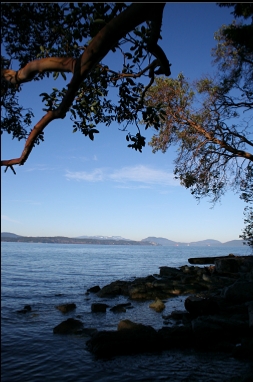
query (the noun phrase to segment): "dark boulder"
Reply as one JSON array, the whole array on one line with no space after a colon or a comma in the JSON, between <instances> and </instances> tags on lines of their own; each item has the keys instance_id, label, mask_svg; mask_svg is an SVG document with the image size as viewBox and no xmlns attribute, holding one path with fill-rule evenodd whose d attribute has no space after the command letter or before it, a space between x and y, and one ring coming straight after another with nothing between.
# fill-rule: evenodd
<instances>
[{"instance_id":1,"label":"dark boulder","mask_svg":"<svg viewBox=\"0 0 253 382\"><path fill-rule=\"evenodd\" d=\"M64 304L56 306L56 309L60 310L62 313L66 313L71 311L75 309L76 309L76 304L72 303L66 303L68 304Z\"/></svg>"},{"instance_id":2,"label":"dark boulder","mask_svg":"<svg viewBox=\"0 0 253 382\"><path fill-rule=\"evenodd\" d=\"M22 310L18 310L17 313L21 314L25 314L32 311L32 309L30 305L25 305L23 309Z\"/></svg>"},{"instance_id":3,"label":"dark boulder","mask_svg":"<svg viewBox=\"0 0 253 382\"><path fill-rule=\"evenodd\" d=\"M106 310L108 306L107 304L101 303L93 303L91 306L91 311L94 313L102 312L106 312Z\"/></svg>"},{"instance_id":4,"label":"dark boulder","mask_svg":"<svg viewBox=\"0 0 253 382\"><path fill-rule=\"evenodd\" d=\"M58 334L74 334L78 332L83 326L83 323L79 320L77 320L73 318L70 318L65 321L62 322L53 329L53 333Z\"/></svg>"},{"instance_id":5,"label":"dark boulder","mask_svg":"<svg viewBox=\"0 0 253 382\"><path fill-rule=\"evenodd\" d=\"M219 312L219 306L218 304L214 299L210 298L202 298L194 296L191 296L187 297L184 304L186 309L192 316L196 317L200 315L210 315L215 314Z\"/></svg>"},{"instance_id":6,"label":"dark boulder","mask_svg":"<svg viewBox=\"0 0 253 382\"><path fill-rule=\"evenodd\" d=\"M238 281L229 286L224 289L222 293L226 300L232 303L241 303L249 301L253 301L253 281L249 281L239 280Z\"/></svg>"},{"instance_id":7,"label":"dark boulder","mask_svg":"<svg viewBox=\"0 0 253 382\"><path fill-rule=\"evenodd\" d=\"M119 295L128 295L128 287L130 282L118 280L116 281L111 283L105 286L98 292L98 296L101 297L113 297Z\"/></svg>"},{"instance_id":8,"label":"dark boulder","mask_svg":"<svg viewBox=\"0 0 253 382\"><path fill-rule=\"evenodd\" d=\"M88 289L87 288L87 292L94 293L98 293L101 289L98 285L93 287L92 287Z\"/></svg>"},{"instance_id":9,"label":"dark boulder","mask_svg":"<svg viewBox=\"0 0 253 382\"><path fill-rule=\"evenodd\" d=\"M89 351L90 351L98 357L108 357L120 355L127 355L140 353L147 352L153 352L159 350L160 346L159 337L155 329L150 326L146 326L141 324L135 324L133 322L131 328L122 328L122 325L119 324L119 329L116 331L101 331L92 336L90 340L87 341L87 346Z\"/></svg>"},{"instance_id":10,"label":"dark boulder","mask_svg":"<svg viewBox=\"0 0 253 382\"><path fill-rule=\"evenodd\" d=\"M131 307L131 303L121 303L123 304L119 304L111 308L110 307L110 311L114 312L115 313L126 312L126 309Z\"/></svg>"},{"instance_id":11,"label":"dark boulder","mask_svg":"<svg viewBox=\"0 0 253 382\"><path fill-rule=\"evenodd\" d=\"M177 325L179 326L168 327L164 327L157 331L160 339L160 342L162 349L166 349L175 348L182 349L188 347L193 347L194 345L193 337L193 333L191 325Z\"/></svg>"}]
</instances>

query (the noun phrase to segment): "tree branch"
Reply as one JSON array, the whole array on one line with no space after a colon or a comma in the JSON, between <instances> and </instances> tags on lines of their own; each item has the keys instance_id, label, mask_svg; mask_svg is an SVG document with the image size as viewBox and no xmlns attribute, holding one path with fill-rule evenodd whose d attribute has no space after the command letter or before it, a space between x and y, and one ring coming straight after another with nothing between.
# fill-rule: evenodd
<instances>
[{"instance_id":1,"label":"tree branch","mask_svg":"<svg viewBox=\"0 0 253 382\"><path fill-rule=\"evenodd\" d=\"M163 73L169 75L170 71L169 69L170 65L164 52L157 44L160 32L163 10L165 3L133 3L124 11L119 15L113 19L98 32L81 56L76 60L69 58L49 58L33 61L17 72L9 70L3 70L2 75L4 79L12 83L18 83L30 81L36 74L46 70L59 71L69 71L73 73L73 76L66 93L57 109L53 111L49 111L34 127L27 140L23 151L20 157L15 159L1 161L1 166L23 165L31 152L37 137L53 119L60 118L64 118L71 105L82 82L93 68L102 60L115 45L120 40L128 33L139 25L148 20L154 22L154 32L152 35L152 39L148 45L148 49L160 62Z\"/></svg>"},{"instance_id":2,"label":"tree branch","mask_svg":"<svg viewBox=\"0 0 253 382\"><path fill-rule=\"evenodd\" d=\"M37 74L45 72L50 72L54 71L63 72L74 72L75 64L77 59L71 58L50 57L48 58L44 58L39 60L35 60L28 63L25 67L20 69L21 70L16 71L9 69L1 69L1 79L13 84L19 84L31 81Z\"/></svg>"}]
</instances>

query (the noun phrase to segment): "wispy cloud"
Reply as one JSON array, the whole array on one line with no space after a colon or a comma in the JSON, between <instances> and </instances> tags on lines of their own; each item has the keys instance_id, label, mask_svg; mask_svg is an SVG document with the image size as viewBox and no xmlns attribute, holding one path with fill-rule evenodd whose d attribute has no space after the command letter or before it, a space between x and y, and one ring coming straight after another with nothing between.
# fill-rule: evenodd
<instances>
[{"instance_id":1,"label":"wispy cloud","mask_svg":"<svg viewBox=\"0 0 253 382\"><path fill-rule=\"evenodd\" d=\"M103 169L96 169L91 172L71 172L67 170L65 175L68 180L74 179L75 180L80 181L97 182L105 180L106 176Z\"/></svg>"},{"instance_id":2,"label":"wispy cloud","mask_svg":"<svg viewBox=\"0 0 253 382\"><path fill-rule=\"evenodd\" d=\"M1 215L1 220L9 221L10 222L20 224L20 222L16 220L12 219L5 215Z\"/></svg>"},{"instance_id":3,"label":"wispy cloud","mask_svg":"<svg viewBox=\"0 0 253 382\"><path fill-rule=\"evenodd\" d=\"M72 180L92 182L111 181L121 184L121 187L133 188L133 184L135 184L134 187L139 188L140 186L143 188L147 188L147 186L155 185L170 186L178 186L179 182L174 179L173 173L158 169L153 168L149 166L139 165L134 166L129 166L114 170L110 170L103 168L98 168L89 172L76 172L66 171L65 175L68 180Z\"/></svg>"},{"instance_id":4,"label":"wispy cloud","mask_svg":"<svg viewBox=\"0 0 253 382\"><path fill-rule=\"evenodd\" d=\"M128 166L123 168L119 170L115 170L110 176L111 179L117 182L121 182L125 183L130 182L135 182L153 185L153 184L166 185L177 185L177 183L173 177L174 177L172 173L142 165L137 165L132 167Z\"/></svg>"},{"instance_id":5,"label":"wispy cloud","mask_svg":"<svg viewBox=\"0 0 253 382\"><path fill-rule=\"evenodd\" d=\"M57 167L50 166L50 167L47 165L39 164L32 167L28 168L24 170L25 172L42 171L52 171L59 170L59 168Z\"/></svg>"}]
</instances>

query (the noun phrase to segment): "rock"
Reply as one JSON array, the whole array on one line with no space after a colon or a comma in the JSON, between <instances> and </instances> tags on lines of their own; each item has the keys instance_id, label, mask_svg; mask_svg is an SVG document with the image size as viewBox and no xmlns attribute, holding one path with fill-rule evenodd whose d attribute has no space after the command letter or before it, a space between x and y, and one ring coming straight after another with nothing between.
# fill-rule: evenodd
<instances>
[{"instance_id":1,"label":"rock","mask_svg":"<svg viewBox=\"0 0 253 382\"><path fill-rule=\"evenodd\" d=\"M131 303L126 303L124 304L119 304L111 308L110 307L110 311L115 312L113 313L126 312L126 308L127 308L131 307Z\"/></svg>"},{"instance_id":2,"label":"rock","mask_svg":"<svg viewBox=\"0 0 253 382\"><path fill-rule=\"evenodd\" d=\"M219 258L215 260L215 267L217 272L220 273L230 273L247 272L251 271L253 268L253 256L235 256L237 257L223 258Z\"/></svg>"},{"instance_id":3,"label":"rock","mask_svg":"<svg viewBox=\"0 0 253 382\"><path fill-rule=\"evenodd\" d=\"M253 301L249 303L248 306L249 324L249 327L252 332L253 332Z\"/></svg>"},{"instance_id":4,"label":"rock","mask_svg":"<svg viewBox=\"0 0 253 382\"><path fill-rule=\"evenodd\" d=\"M172 311L170 317L176 320L181 320L185 318L186 317L188 318L189 317L189 313L187 311L183 310L174 310L176 311Z\"/></svg>"},{"instance_id":5,"label":"rock","mask_svg":"<svg viewBox=\"0 0 253 382\"><path fill-rule=\"evenodd\" d=\"M160 270L160 276L165 277L173 277L175 279L176 276L180 277L181 272L180 271L178 268L174 268L166 266L164 266L159 268Z\"/></svg>"},{"instance_id":6,"label":"rock","mask_svg":"<svg viewBox=\"0 0 253 382\"><path fill-rule=\"evenodd\" d=\"M102 312L106 312L106 310L108 306L107 304L101 303L93 303L91 306L91 310L93 313Z\"/></svg>"},{"instance_id":7,"label":"rock","mask_svg":"<svg viewBox=\"0 0 253 382\"><path fill-rule=\"evenodd\" d=\"M62 313L66 313L75 309L76 309L76 304L72 303L66 303L68 304L64 304L56 306L56 308L62 312Z\"/></svg>"},{"instance_id":8,"label":"rock","mask_svg":"<svg viewBox=\"0 0 253 382\"><path fill-rule=\"evenodd\" d=\"M219 306L216 301L211 298L202 298L194 296L190 296L188 297L187 297L184 304L186 309L192 316L196 317L200 315L209 315L216 314L219 310Z\"/></svg>"},{"instance_id":9,"label":"rock","mask_svg":"<svg viewBox=\"0 0 253 382\"><path fill-rule=\"evenodd\" d=\"M222 291L222 295L224 296L227 301L234 303L241 303L253 300L253 281L248 281L238 280L238 281L227 287Z\"/></svg>"},{"instance_id":10,"label":"rock","mask_svg":"<svg viewBox=\"0 0 253 382\"><path fill-rule=\"evenodd\" d=\"M247 335L249 331L248 326L248 319L247 315L232 315L228 314L226 315L200 316L191 322L194 335L196 342L203 345L214 342L216 343L225 340L236 344L240 340L242 335Z\"/></svg>"},{"instance_id":11,"label":"rock","mask_svg":"<svg viewBox=\"0 0 253 382\"><path fill-rule=\"evenodd\" d=\"M22 314L26 314L27 312L31 312L32 310L31 306L29 305L25 305L23 309L22 310L18 310L17 313Z\"/></svg>"},{"instance_id":12,"label":"rock","mask_svg":"<svg viewBox=\"0 0 253 382\"><path fill-rule=\"evenodd\" d=\"M160 312L164 310L165 308L165 304L158 298L156 298L154 302L149 305L149 307L153 309L157 312Z\"/></svg>"},{"instance_id":13,"label":"rock","mask_svg":"<svg viewBox=\"0 0 253 382\"><path fill-rule=\"evenodd\" d=\"M128 287L130 283L131 282L116 280L118 281L113 282L108 285L104 286L98 293L98 296L101 297L111 297L119 295L128 295Z\"/></svg>"},{"instance_id":14,"label":"rock","mask_svg":"<svg viewBox=\"0 0 253 382\"><path fill-rule=\"evenodd\" d=\"M126 320L121 320L118 325L117 330L132 329L138 328L138 327L143 324L141 324L135 323L128 319L124 319Z\"/></svg>"},{"instance_id":15,"label":"rock","mask_svg":"<svg viewBox=\"0 0 253 382\"><path fill-rule=\"evenodd\" d=\"M58 334L70 334L75 333L83 327L83 323L79 320L77 320L73 318L70 318L65 321L62 322L53 329L53 333Z\"/></svg>"},{"instance_id":16,"label":"rock","mask_svg":"<svg viewBox=\"0 0 253 382\"><path fill-rule=\"evenodd\" d=\"M211 257L207 257L193 258L189 258L188 261L191 264L197 264L201 265L208 264L215 264L215 261L218 259L225 259L232 258L236 257L232 254L227 255L229 256Z\"/></svg>"},{"instance_id":17,"label":"rock","mask_svg":"<svg viewBox=\"0 0 253 382\"><path fill-rule=\"evenodd\" d=\"M191 325L185 325L185 326L163 327L162 329L158 330L158 336L159 334L162 349L178 348L181 349L187 347L192 347L194 344L193 337L193 333Z\"/></svg>"},{"instance_id":18,"label":"rock","mask_svg":"<svg viewBox=\"0 0 253 382\"><path fill-rule=\"evenodd\" d=\"M93 287L92 287L88 289L87 288L87 292L96 293L98 293L101 289L98 285Z\"/></svg>"},{"instance_id":19,"label":"rock","mask_svg":"<svg viewBox=\"0 0 253 382\"><path fill-rule=\"evenodd\" d=\"M140 324L136 324L129 321L128 323L124 322L124 324L119 323L117 331L101 331L92 336L90 340L87 341L88 350L95 354L96 356L101 357L108 357L118 355L122 355L135 354L145 352L151 352L156 351L160 348L160 344L158 335L156 331L151 326L147 326Z\"/></svg>"}]
</instances>

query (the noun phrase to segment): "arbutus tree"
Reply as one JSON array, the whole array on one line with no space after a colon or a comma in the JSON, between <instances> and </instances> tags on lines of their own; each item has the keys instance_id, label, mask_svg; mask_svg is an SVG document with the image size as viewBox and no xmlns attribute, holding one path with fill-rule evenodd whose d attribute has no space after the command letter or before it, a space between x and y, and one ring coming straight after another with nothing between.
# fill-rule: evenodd
<instances>
[{"instance_id":1,"label":"arbutus tree","mask_svg":"<svg viewBox=\"0 0 253 382\"><path fill-rule=\"evenodd\" d=\"M233 13L235 17L252 18L251 23L234 22L228 26L222 26L215 36L217 43L216 47L213 51L214 63L218 65L218 71L215 77L206 76L191 83L180 73L176 79L164 78L157 78L154 85L148 89L145 99L147 105L151 107L160 107L161 125L158 131L152 138L150 144L155 152L160 150L165 153L173 144L177 147L177 155L175 161L174 173L176 178L180 179L182 185L189 189L198 200L203 197L209 197L213 203L217 202L228 189L241 193L241 199L250 204L252 203L253 177L253 73L253 4L219 4L234 7ZM252 207L248 206L244 210L246 227L241 236L253 249L253 219Z\"/></svg>"},{"instance_id":2,"label":"arbutus tree","mask_svg":"<svg viewBox=\"0 0 253 382\"><path fill-rule=\"evenodd\" d=\"M147 107L144 102L145 94L154 81L156 75L162 74L166 76L170 76L170 63L158 43L160 37L163 13L165 3L142 3L127 5L123 3L3 3L1 7L1 42L4 53L1 58L1 133L6 132L19 140L25 139L25 145L20 157L1 161L1 166L10 167L15 174L14 165L24 165L34 146L44 140L44 130L54 119L64 119L69 111L74 131L79 131L93 140L95 134L99 132L96 127L101 123L108 126L115 121L123 125L125 132L129 124L135 124L138 132L133 135L128 131L126 138L129 142L128 146L140 151L145 145L145 139L141 134L138 124L141 119L147 128L153 125L157 130L160 126L159 107ZM51 92L40 94L45 105L43 117L31 128L33 116L32 106L27 110L22 105L22 89L26 82L36 82L52 75L55 80L61 75L66 80L66 73L72 73L72 79L63 89L53 88ZM111 51L120 53L122 58L122 66L117 72L101 62ZM117 104L113 103L110 97L110 87L118 89L119 100ZM13 62L20 67L15 70L11 66ZM146 81L139 82L139 78Z\"/></svg>"}]
</instances>

